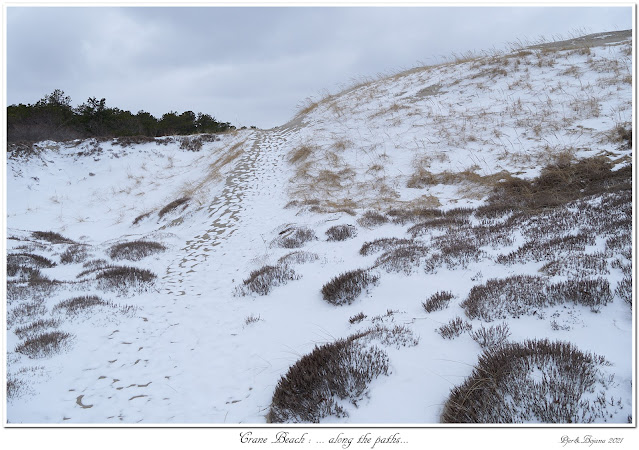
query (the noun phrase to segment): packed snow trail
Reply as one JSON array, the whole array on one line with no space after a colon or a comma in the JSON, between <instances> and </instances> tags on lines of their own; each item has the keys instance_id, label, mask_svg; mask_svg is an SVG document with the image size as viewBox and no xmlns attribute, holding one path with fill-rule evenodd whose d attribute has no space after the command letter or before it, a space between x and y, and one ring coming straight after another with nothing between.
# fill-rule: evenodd
<instances>
[{"instance_id":1,"label":"packed snow trail","mask_svg":"<svg viewBox=\"0 0 639 450\"><path fill-rule=\"evenodd\" d=\"M248 261L255 253L255 247L265 245L259 235L263 227L277 227L281 218L281 203L286 180L277 170L285 166L283 152L279 151L289 128L256 133L252 146L241 158L226 179L223 192L208 207L211 222L188 241L158 285L159 292L142 307L137 317L94 329L93 336L82 336L83 343L72 350L74 360L82 362L73 367L64 367L52 381L59 396L50 411L44 411L38 421L68 423L230 423L263 422L274 384L282 371L264 358L266 344L255 329L244 330L244 320L251 311L251 302L233 297L233 288L247 273ZM254 394L260 395L259 401L244 401ZM260 376L267 377L268 381L256 380Z\"/></svg>"},{"instance_id":2,"label":"packed snow trail","mask_svg":"<svg viewBox=\"0 0 639 450\"><path fill-rule=\"evenodd\" d=\"M221 241L232 235L236 230L245 190L255 173L255 165L260 152L259 133L249 150L244 153L232 171L226 178L223 190L220 196L214 198L208 206L208 217L213 220L205 231L186 242L186 247L182 249L174 264L167 268L167 272L163 279L165 283L165 292L170 295L178 295L183 296L198 289L189 279L189 275L195 272L197 267L206 261L213 248L219 245Z\"/></svg>"}]
</instances>

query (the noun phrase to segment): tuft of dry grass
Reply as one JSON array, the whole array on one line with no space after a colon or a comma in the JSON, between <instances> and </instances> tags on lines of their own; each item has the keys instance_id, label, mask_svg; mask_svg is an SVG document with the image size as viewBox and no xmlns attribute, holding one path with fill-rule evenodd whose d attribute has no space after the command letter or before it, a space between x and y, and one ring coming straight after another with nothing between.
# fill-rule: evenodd
<instances>
[{"instance_id":1,"label":"tuft of dry grass","mask_svg":"<svg viewBox=\"0 0 639 450\"><path fill-rule=\"evenodd\" d=\"M158 213L158 217L161 218L167 214L171 213L177 209L181 206L183 207L183 211L188 205L189 200L190 202L190 197L182 197L171 202L161 209Z\"/></svg>"},{"instance_id":2,"label":"tuft of dry grass","mask_svg":"<svg viewBox=\"0 0 639 450\"><path fill-rule=\"evenodd\" d=\"M289 154L288 162L292 164L296 164L304 161L313 153L314 149L309 145L303 145L291 151Z\"/></svg>"}]
</instances>

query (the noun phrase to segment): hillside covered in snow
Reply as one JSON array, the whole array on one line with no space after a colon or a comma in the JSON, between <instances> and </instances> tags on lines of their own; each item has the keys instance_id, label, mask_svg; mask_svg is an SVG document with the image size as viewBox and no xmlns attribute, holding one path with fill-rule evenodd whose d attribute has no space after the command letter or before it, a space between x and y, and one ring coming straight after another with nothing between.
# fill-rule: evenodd
<instances>
[{"instance_id":1,"label":"hillside covered in snow","mask_svg":"<svg viewBox=\"0 0 639 450\"><path fill-rule=\"evenodd\" d=\"M351 424L520 423L633 423L632 207L632 35L625 31L459 57L448 62L363 81L339 93L309 100L289 123L270 130L236 130L216 135L81 140L10 145L7 155L7 414L9 423L180 424L346 423Z\"/></svg>"}]
</instances>

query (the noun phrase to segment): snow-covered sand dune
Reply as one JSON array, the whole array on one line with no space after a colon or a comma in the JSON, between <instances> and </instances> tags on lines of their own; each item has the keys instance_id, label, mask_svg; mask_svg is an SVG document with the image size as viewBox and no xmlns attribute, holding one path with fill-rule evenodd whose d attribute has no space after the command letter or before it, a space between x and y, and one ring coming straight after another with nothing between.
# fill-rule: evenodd
<instances>
[{"instance_id":1,"label":"snow-covered sand dune","mask_svg":"<svg viewBox=\"0 0 639 450\"><path fill-rule=\"evenodd\" d=\"M627 138L632 116L632 65L630 32L590 36L587 40L488 54L366 81L343 92L312 101L288 124L269 130L240 130L215 137L201 135L201 151L187 151L181 136L128 145L122 141L45 142L9 150L7 174L8 252L7 316L8 419L10 423L251 424L282 420L368 424L383 423L430 424L453 418L449 396L471 376L481 354L485 359L530 340L571 343L582 373L573 375L555 347L546 359L525 357L500 388L489 392L495 417L462 404L468 420L531 422L554 421L628 423L632 412L632 257L631 151ZM343 394L320 385L295 385L295 367L313 367L314 372L348 385ZM288 403L286 379L299 388L293 397L311 416L302 416ZM323 348L341 369L327 369L328 358L313 359ZM576 391L553 391L561 380L577 386ZM362 382L355 373L373 373Z\"/></svg>"}]
</instances>

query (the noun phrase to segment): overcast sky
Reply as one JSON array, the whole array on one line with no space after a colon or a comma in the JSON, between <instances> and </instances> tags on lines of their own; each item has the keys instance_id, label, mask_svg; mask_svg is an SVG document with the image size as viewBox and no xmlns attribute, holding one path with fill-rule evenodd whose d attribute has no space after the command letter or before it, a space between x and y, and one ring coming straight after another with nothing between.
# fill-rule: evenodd
<instances>
[{"instance_id":1,"label":"overcast sky","mask_svg":"<svg viewBox=\"0 0 639 450\"><path fill-rule=\"evenodd\" d=\"M435 62L445 54L504 47L507 42L560 35L567 37L576 30L595 32L632 28L632 7L422 7L7 7L7 81L6 104L33 103L55 89L63 89L75 107L91 97L106 98L106 105L136 112L143 109L158 117L169 111L205 112L237 126L255 126L266 128L283 124L291 118L305 98L318 96L324 91L336 92L353 80Z\"/></svg>"}]
</instances>

